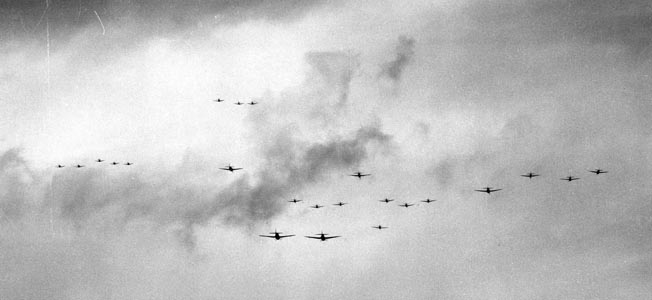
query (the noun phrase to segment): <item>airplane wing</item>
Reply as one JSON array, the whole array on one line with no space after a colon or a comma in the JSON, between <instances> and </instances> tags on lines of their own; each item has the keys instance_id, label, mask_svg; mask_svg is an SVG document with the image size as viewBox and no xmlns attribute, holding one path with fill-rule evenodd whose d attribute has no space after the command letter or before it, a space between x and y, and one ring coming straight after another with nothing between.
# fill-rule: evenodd
<instances>
[{"instance_id":1,"label":"airplane wing","mask_svg":"<svg viewBox=\"0 0 652 300\"><path fill-rule=\"evenodd\" d=\"M487 190L476 190L474 191L483 192L487 192Z\"/></svg>"},{"instance_id":2,"label":"airplane wing","mask_svg":"<svg viewBox=\"0 0 652 300\"><path fill-rule=\"evenodd\" d=\"M243 168L235 168L231 169L235 171L236 170L240 170Z\"/></svg>"},{"instance_id":3,"label":"airplane wing","mask_svg":"<svg viewBox=\"0 0 652 300\"><path fill-rule=\"evenodd\" d=\"M227 170L227 171L230 169L226 168L218 168L222 170Z\"/></svg>"},{"instance_id":4,"label":"airplane wing","mask_svg":"<svg viewBox=\"0 0 652 300\"><path fill-rule=\"evenodd\" d=\"M308 238L317 239L321 239L321 237L306 236L304 237Z\"/></svg>"},{"instance_id":5,"label":"airplane wing","mask_svg":"<svg viewBox=\"0 0 652 300\"><path fill-rule=\"evenodd\" d=\"M327 237L324 237L324 239L330 239L339 237L341 236L331 236Z\"/></svg>"},{"instance_id":6,"label":"airplane wing","mask_svg":"<svg viewBox=\"0 0 652 300\"><path fill-rule=\"evenodd\" d=\"M258 235L262 237L275 238L275 236L263 235Z\"/></svg>"},{"instance_id":7,"label":"airplane wing","mask_svg":"<svg viewBox=\"0 0 652 300\"><path fill-rule=\"evenodd\" d=\"M490 190L490 192L494 192L502 190L503 189L492 189L494 190Z\"/></svg>"},{"instance_id":8,"label":"airplane wing","mask_svg":"<svg viewBox=\"0 0 652 300\"><path fill-rule=\"evenodd\" d=\"M369 176L372 174L362 174L359 176Z\"/></svg>"},{"instance_id":9,"label":"airplane wing","mask_svg":"<svg viewBox=\"0 0 652 300\"><path fill-rule=\"evenodd\" d=\"M279 238L283 238L295 236L296 235L280 235Z\"/></svg>"}]
</instances>

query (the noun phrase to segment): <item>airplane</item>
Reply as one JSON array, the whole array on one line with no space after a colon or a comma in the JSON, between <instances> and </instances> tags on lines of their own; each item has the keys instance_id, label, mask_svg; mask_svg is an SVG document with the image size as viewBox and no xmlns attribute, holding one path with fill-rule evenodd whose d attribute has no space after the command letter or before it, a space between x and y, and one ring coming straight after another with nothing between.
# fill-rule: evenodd
<instances>
[{"instance_id":1,"label":"airplane","mask_svg":"<svg viewBox=\"0 0 652 300\"><path fill-rule=\"evenodd\" d=\"M127 165L128 166L133 164L134 163L127 162L123 165Z\"/></svg>"},{"instance_id":2,"label":"airplane","mask_svg":"<svg viewBox=\"0 0 652 300\"><path fill-rule=\"evenodd\" d=\"M237 170L241 170L243 168L233 168L229 163L229 165L223 168L219 168L222 170L224 170L228 171L233 172Z\"/></svg>"},{"instance_id":3,"label":"airplane","mask_svg":"<svg viewBox=\"0 0 652 300\"><path fill-rule=\"evenodd\" d=\"M438 200L432 200L428 198L425 200L420 201L422 202L429 203L437 201Z\"/></svg>"},{"instance_id":4,"label":"airplane","mask_svg":"<svg viewBox=\"0 0 652 300\"><path fill-rule=\"evenodd\" d=\"M304 200L292 199L294 200L290 200L287 202L297 203L302 201Z\"/></svg>"},{"instance_id":5,"label":"airplane","mask_svg":"<svg viewBox=\"0 0 652 300\"><path fill-rule=\"evenodd\" d=\"M60 164L55 167L60 168L66 167L64 165L60 165Z\"/></svg>"},{"instance_id":6,"label":"airplane","mask_svg":"<svg viewBox=\"0 0 652 300\"><path fill-rule=\"evenodd\" d=\"M311 206L309 207L317 209L323 207L325 206L321 206L317 204L315 206Z\"/></svg>"},{"instance_id":7,"label":"airplane","mask_svg":"<svg viewBox=\"0 0 652 300\"><path fill-rule=\"evenodd\" d=\"M234 104L238 105L241 105L246 104L239 101Z\"/></svg>"},{"instance_id":8,"label":"airplane","mask_svg":"<svg viewBox=\"0 0 652 300\"><path fill-rule=\"evenodd\" d=\"M76 165L76 168L81 168L85 166L83 165L78 165L80 164Z\"/></svg>"},{"instance_id":9,"label":"airplane","mask_svg":"<svg viewBox=\"0 0 652 300\"><path fill-rule=\"evenodd\" d=\"M111 165L118 165L119 163L114 161L114 162L111 163Z\"/></svg>"},{"instance_id":10,"label":"airplane","mask_svg":"<svg viewBox=\"0 0 652 300\"><path fill-rule=\"evenodd\" d=\"M491 194L489 193L494 192L502 190L503 189L491 189L491 187L485 187L484 189L476 190L474 191L482 192L486 192L484 193Z\"/></svg>"},{"instance_id":11,"label":"airplane","mask_svg":"<svg viewBox=\"0 0 652 300\"><path fill-rule=\"evenodd\" d=\"M332 205L338 206L342 206L349 203L344 203L340 201L341 202L337 203Z\"/></svg>"},{"instance_id":12,"label":"airplane","mask_svg":"<svg viewBox=\"0 0 652 300\"><path fill-rule=\"evenodd\" d=\"M531 172L528 173L520 176L525 177L530 178L530 179L534 177L540 176L539 174L535 174Z\"/></svg>"},{"instance_id":13,"label":"airplane","mask_svg":"<svg viewBox=\"0 0 652 300\"><path fill-rule=\"evenodd\" d=\"M212 101L216 102L220 103L218 102L224 102L225 100L219 98L215 100Z\"/></svg>"},{"instance_id":14,"label":"airplane","mask_svg":"<svg viewBox=\"0 0 652 300\"><path fill-rule=\"evenodd\" d=\"M386 198L383 200L378 200L379 202L383 202L388 203L395 200L391 199L388 199Z\"/></svg>"},{"instance_id":15,"label":"airplane","mask_svg":"<svg viewBox=\"0 0 652 300\"><path fill-rule=\"evenodd\" d=\"M305 236L305 237L314 239L318 239L322 241L327 241L325 240L339 237L341 236L331 236L327 237L325 236L329 234L324 234L323 232L319 234L314 234L319 236Z\"/></svg>"},{"instance_id":16,"label":"airplane","mask_svg":"<svg viewBox=\"0 0 652 300\"><path fill-rule=\"evenodd\" d=\"M357 172L351 175L348 176L358 177L360 179L365 176L369 176L372 174L362 174L361 172Z\"/></svg>"},{"instance_id":17,"label":"airplane","mask_svg":"<svg viewBox=\"0 0 652 300\"><path fill-rule=\"evenodd\" d=\"M608 172L600 169L596 169L594 170L593 170L588 171L597 175L605 173L609 173Z\"/></svg>"},{"instance_id":18,"label":"airplane","mask_svg":"<svg viewBox=\"0 0 652 300\"><path fill-rule=\"evenodd\" d=\"M565 180L569 182L574 181L572 180L577 180L581 179L576 177L570 176L569 176L565 178L561 178L561 180Z\"/></svg>"},{"instance_id":19,"label":"airplane","mask_svg":"<svg viewBox=\"0 0 652 300\"><path fill-rule=\"evenodd\" d=\"M104 160L98 158L96 161L97 162L103 162Z\"/></svg>"},{"instance_id":20,"label":"airplane","mask_svg":"<svg viewBox=\"0 0 652 300\"><path fill-rule=\"evenodd\" d=\"M296 235L279 235L283 232L277 232L276 230L273 232L271 232L269 233L274 235L260 235L258 236L264 237L273 238L277 240L279 240L283 238L295 236Z\"/></svg>"},{"instance_id":21,"label":"airplane","mask_svg":"<svg viewBox=\"0 0 652 300\"><path fill-rule=\"evenodd\" d=\"M252 101L248 103L246 103L253 106L254 105L258 104L258 102Z\"/></svg>"},{"instance_id":22,"label":"airplane","mask_svg":"<svg viewBox=\"0 0 652 300\"><path fill-rule=\"evenodd\" d=\"M372 226L372 228L376 228L379 229L379 230L388 228L389 227L384 227L380 225L376 226Z\"/></svg>"},{"instance_id":23,"label":"airplane","mask_svg":"<svg viewBox=\"0 0 652 300\"><path fill-rule=\"evenodd\" d=\"M414 205L415 204L411 204L405 203L398 206L406 207L406 208Z\"/></svg>"}]
</instances>

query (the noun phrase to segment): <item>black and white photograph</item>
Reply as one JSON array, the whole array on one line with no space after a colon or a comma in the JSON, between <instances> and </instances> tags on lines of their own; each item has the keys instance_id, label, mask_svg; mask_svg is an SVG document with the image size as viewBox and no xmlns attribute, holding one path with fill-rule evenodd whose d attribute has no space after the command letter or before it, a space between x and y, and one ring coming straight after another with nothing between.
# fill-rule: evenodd
<instances>
[{"instance_id":1,"label":"black and white photograph","mask_svg":"<svg viewBox=\"0 0 652 300\"><path fill-rule=\"evenodd\" d=\"M0 0L0 300L141 300L304 299L581 300L652 299L652 1L648 0L158 0Z\"/></svg>"}]
</instances>

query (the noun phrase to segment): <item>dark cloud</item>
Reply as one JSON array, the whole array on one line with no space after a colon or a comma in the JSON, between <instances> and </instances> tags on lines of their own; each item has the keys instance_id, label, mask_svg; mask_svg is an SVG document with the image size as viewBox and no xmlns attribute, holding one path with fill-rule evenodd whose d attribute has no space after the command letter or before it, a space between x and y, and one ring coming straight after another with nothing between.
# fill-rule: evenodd
<instances>
[{"instance_id":1,"label":"dark cloud","mask_svg":"<svg viewBox=\"0 0 652 300\"><path fill-rule=\"evenodd\" d=\"M381 66L380 76L385 76L389 78L394 81L399 81L405 68L410 62L414 55L414 51L415 39L407 36L400 36L398 40L398 44L395 50L395 58L391 61L386 63Z\"/></svg>"},{"instance_id":2,"label":"dark cloud","mask_svg":"<svg viewBox=\"0 0 652 300\"><path fill-rule=\"evenodd\" d=\"M292 20L300 17L312 8L318 7L330 2L317 0L313 1L307 0L268 1L258 0L234 1L230 0L196 1L168 0L161 1L149 0L144 1L96 0L84 1L65 0L61 1L51 1L46 13L46 1L4 1L0 9L0 21L4 34L16 36L28 36L35 32L44 32L47 17L53 36L64 36L79 28L95 25L99 26L95 11L107 26L114 27L121 27L127 24L137 24L138 31L159 34L190 28L198 29L210 24L235 23L251 19L264 19L272 21L281 21Z\"/></svg>"},{"instance_id":3,"label":"dark cloud","mask_svg":"<svg viewBox=\"0 0 652 300\"><path fill-rule=\"evenodd\" d=\"M299 142L282 136L277 137L271 147L264 152L265 162L253 176L254 181L246 174L217 192L208 187L186 184L183 172L144 174L137 172L122 173L100 168L63 169L52 176L51 184L44 191L30 195L24 195L27 191L35 189L34 178L39 176L29 172L24 161L16 150L7 151L0 159L0 191L2 195L2 217L16 219L26 213L25 208L28 202L42 203L43 207L37 212L51 206L62 219L71 221L77 228L93 227L104 230L119 230L129 222L142 219L161 225L183 225L185 229L179 232L181 239L191 247L194 240L192 236L193 227L217 218L225 224L237 226L251 226L275 217L285 209L285 199L321 178L324 174L339 169L348 169L355 166L367 158L367 147L371 147L373 142L382 147L392 139L375 127L363 127L350 138L336 138L331 141L300 146L291 144ZM210 176L207 174L194 174L198 176ZM46 175L40 175L43 181Z\"/></svg>"},{"instance_id":4,"label":"dark cloud","mask_svg":"<svg viewBox=\"0 0 652 300\"><path fill-rule=\"evenodd\" d=\"M614 1L603 0L597 1L526 1L518 2L497 0L499 1L476 1L467 6L463 13L475 23L474 29L465 38L468 42L485 43L489 45L505 45L511 43L535 43L546 44L571 41L592 43L615 44L626 46L632 56L649 55L648 49L652 39L648 33L652 30L652 8L649 1L640 0Z\"/></svg>"}]
</instances>

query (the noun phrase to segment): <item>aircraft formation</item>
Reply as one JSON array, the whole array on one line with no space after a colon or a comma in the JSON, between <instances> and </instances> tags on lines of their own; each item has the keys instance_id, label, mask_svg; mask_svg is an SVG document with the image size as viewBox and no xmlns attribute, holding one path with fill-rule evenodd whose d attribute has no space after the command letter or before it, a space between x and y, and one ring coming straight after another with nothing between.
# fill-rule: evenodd
<instances>
[{"instance_id":1,"label":"aircraft formation","mask_svg":"<svg viewBox=\"0 0 652 300\"><path fill-rule=\"evenodd\" d=\"M305 236L306 238L315 239L322 241L337 238L342 236L332 236L323 232L309 236ZM262 237L272 238L276 240L296 236L293 234L287 235L283 235L275 230L267 235L258 235ZM495 188L487 186L479 189L473 191L489 194L504 190L501 188ZM244 170L240 167L235 167L230 164L218 169L233 173L239 170ZM360 180L373 174L358 171L348 175L349 176L356 177ZM542 175L531 172L520 175L531 180ZM605 174L609 172L600 168L587 171L596 175ZM582 179L581 178L570 175L559 179L570 182ZM134 164L129 161L122 163L113 161L109 164L115 166L121 164L126 166L130 166ZM255 105L259 102L252 101L247 103L238 101L233 104L240 105ZM387 204L396 200L395 199L386 198L377 201ZM286 201L290 203L295 204L305 201L295 198ZM397 206L408 208L416 204L405 202ZM434 199L426 198L427 199L419 201L428 204L438 201ZM390 228L379 224L379 225L370 227L379 230ZM341 207L349 203L340 201L331 205ZM316 204L308 207L315 209L319 209L326 206ZM85 165L78 164L71 166L77 169L86 167ZM219 103L225 102L225 100L219 98L211 101ZM94 161L100 163L105 162L105 160L99 158ZM57 164L55 168L65 168L65 165Z\"/></svg>"},{"instance_id":2,"label":"aircraft formation","mask_svg":"<svg viewBox=\"0 0 652 300\"><path fill-rule=\"evenodd\" d=\"M72 167L77 168L82 168L86 167L86 165L77 164L72 166ZM105 161L105 160L99 158L94 161L97 163L101 163ZM130 166L134 164L128 161L124 163L123 164L123 165ZM114 161L109 164L116 166L114 165L116 165L122 164L121 163ZM59 164L54 167L59 168L64 168L67 166Z\"/></svg>"},{"instance_id":3,"label":"aircraft formation","mask_svg":"<svg viewBox=\"0 0 652 300\"><path fill-rule=\"evenodd\" d=\"M322 232L311 236L305 236L306 238L317 239L323 241L334 238L340 237L342 236L327 236L329 235ZM484 188L473 190L475 191L489 194L501 191L503 188L484 187ZM296 235L291 235L281 236L275 231L269 234L275 234L273 235L259 235L262 237L274 238L279 241L281 238L294 236ZM356 172L349 175L360 179L372 175L360 172ZM531 179L542 175L530 172L519 176ZM608 173L607 171L600 169L588 170L588 171L597 175ZM559 179L569 181L579 180L580 178L572 176L569 176ZM394 199L385 198L377 201L387 204L394 201ZM370 228L381 230L390 228L379 224ZM419 201L428 204L438 201L435 199L425 198L427 199ZM403 204L399 204L400 207L408 208L416 204L405 202ZM295 198L294 199L286 201L295 204L304 201ZM325 206L317 204L308 207L315 209L322 208ZM336 206L342 206L349 203L339 201L339 202L332 205Z\"/></svg>"},{"instance_id":4,"label":"aircraft formation","mask_svg":"<svg viewBox=\"0 0 652 300\"><path fill-rule=\"evenodd\" d=\"M258 102L251 100L253 101L247 102L241 102L239 101L233 103L236 105L243 105L247 104L252 106L255 105L259 104ZM218 98L211 101L218 103L225 102L225 100L223 99Z\"/></svg>"}]
</instances>

